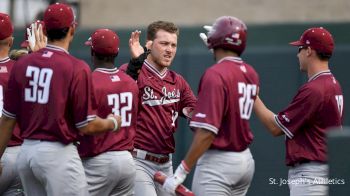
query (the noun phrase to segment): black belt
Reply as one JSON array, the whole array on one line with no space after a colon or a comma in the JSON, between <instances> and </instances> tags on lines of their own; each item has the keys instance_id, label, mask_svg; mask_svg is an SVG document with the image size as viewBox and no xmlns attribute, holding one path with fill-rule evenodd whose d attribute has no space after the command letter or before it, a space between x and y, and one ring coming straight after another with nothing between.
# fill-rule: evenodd
<instances>
[{"instance_id":1,"label":"black belt","mask_svg":"<svg viewBox=\"0 0 350 196\"><path fill-rule=\"evenodd\" d=\"M155 163L162 164L167 163L170 159L171 158L167 155L162 155L162 157L158 157L150 154L148 152L144 158L144 160L147 160ZM140 158L141 157L137 157L137 151L131 151L132 156L136 158Z\"/></svg>"}]
</instances>

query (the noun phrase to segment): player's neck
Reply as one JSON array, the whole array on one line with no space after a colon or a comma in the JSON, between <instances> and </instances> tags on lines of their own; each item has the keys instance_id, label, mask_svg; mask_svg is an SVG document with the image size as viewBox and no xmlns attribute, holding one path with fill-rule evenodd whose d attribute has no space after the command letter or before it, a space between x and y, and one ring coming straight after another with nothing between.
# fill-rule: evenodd
<instances>
[{"instance_id":1,"label":"player's neck","mask_svg":"<svg viewBox=\"0 0 350 196\"><path fill-rule=\"evenodd\" d=\"M113 69L115 68L115 66L113 63L101 62L97 62L99 63L95 63L94 66L96 68Z\"/></svg>"},{"instance_id":2,"label":"player's neck","mask_svg":"<svg viewBox=\"0 0 350 196\"><path fill-rule=\"evenodd\" d=\"M47 43L51 45L57 46L66 50L67 52L69 47L69 42L68 42L64 40L56 40L54 41L48 41Z\"/></svg>"},{"instance_id":3,"label":"player's neck","mask_svg":"<svg viewBox=\"0 0 350 196\"><path fill-rule=\"evenodd\" d=\"M162 74L163 73L168 69L166 66L162 66L155 62L150 56L150 54L147 58L147 60L150 64L151 66L155 68L158 72Z\"/></svg>"},{"instance_id":4,"label":"player's neck","mask_svg":"<svg viewBox=\"0 0 350 196\"><path fill-rule=\"evenodd\" d=\"M9 53L9 49L1 48L0 49L0 59L2 59L7 58Z\"/></svg>"},{"instance_id":5,"label":"player's neck","mask_svg":"<svg viewBox=\"0 0 350 196\"><path fill-rule=\"evenodd\" d=\"M228 50L224 50L219 48L220 49L215 49L214 52L214 54L216 62L217 62L224 58L229 57L238 57L238 55L237 54L233 52Z\"/></svg>"},{"instance_id":6,"label":"player's neck","mask_svg":"<svg viewBox=\"0 0 350 196\"><path fill-rule=\"evenodd\" d=\"M316 62L314 62L309 65L307 73L308 74L308 78L309 78L320 72L329 70L329 68L328 61L319 61L319 60Z\"/></svg>"}]
</instances>

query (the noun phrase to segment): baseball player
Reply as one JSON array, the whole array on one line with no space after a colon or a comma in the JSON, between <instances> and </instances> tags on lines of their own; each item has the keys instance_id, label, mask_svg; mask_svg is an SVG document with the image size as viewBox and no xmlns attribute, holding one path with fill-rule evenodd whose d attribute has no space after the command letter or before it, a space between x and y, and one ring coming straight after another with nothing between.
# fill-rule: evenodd
<instances>
[{"instance_id":1,"label":"baseball player","mask_svg":"<svg viewBox=\"0 0 350 196\"><path fill-rule=\"evenodd\" d=\"M5 196L10 195L23 195L23 191L21 183L16 167L16 161L21 145L23 141L20 136L20 131L18 125L16 125L13 132L12 136L3 155L1 159L2 170L2 174L0 177L0 194ZM10 73L13 67L14 61L9 59L8 54L13 43L13 26L9 16L6 14L0 13L0 72L0 108L2 112L3 104L4 94L7 88ZM0 116L3 114L0 112Z\"/></svg>"},{"instance_id":2,"label":"baseball player","mask_svg":"<svg viewBox=\"0 0 350 196\"><path fill-rule=\"evenodd\" d=\"M188 84L182 76L168 69L172 62L175 56L177 48L177 41L179 30L173 23L164 21L157 21L150 24L147 29L147 39L146 44L148 51L138 76L137 80L140 94L139 107L139 113L137 117L137 125L135 141L135 149L132 153L136 164L135 195L145 196L170 195L162 189L160 184L154 182L153 177L156 171L161 171L167 175L172 175L173 171L171 154L175 151L175 143L173 135L177 126L177 120L179 116L187 117L190 110L195 106L196 99ZM129 44L132 55L138 53L139 49L143 50L139 43L140 32L133 32Z\"/></svg>"},{"instance_id":3,"label":"baseball player","mask_svg":"<svg viewBox=\"0 0 350 196\"><path fill-rule=\"evenodd\" d=\"M96 116L96 104L92 87L91 72L87 64L82 61L71 56L67 51L74 36L75 28L75 23L72 9L68 5L56 3L49 6L45 11L44 20L48 38L48 45L44 48L23 57L16 62L11 73L4 101L3 115L0 121L0 157L2 156L17 120L21 131L21 136L24 140L17 161L17 167L25 193L29 196L52 195L88 195L85 173L75 144L79 132L86 134L96 134L112 130L116 131L120 126L121 121L119 116L109 115L108 119L102 119Z\"/></svg>"},{"instance_id":4,"label":"baseball player","mask_svg":"<svg viewBox=\"0 0 350 196\"><path fill-rule=\"evenodd\" d=\"M326 134L329 127L341 127L342 122L343 102L343 94L339 83L335 78L330 71L328 62L332 55L334 47L334 42L331 34L325 29L320 27L307 29L298 41L292 42L290 44L299 48L298 57L301 71L306 72L309 79L307 83L300 88L290 104L282 111L276 115L267 108L258 97L253 108L261 121L274 136L285 135L286 153L286 165L290 167L288 177L290 192L291 196L309 195L307 196L315 195L319 196L328 195L328 177Z\"/></svg>"},{"instance_id":5,"label":"baseball player","mask_svg":"<svg viewBox=\"0 0 350 196\"><path fill-rule=\"evenodd\" d=\"M133 148L135 134L138 99L138 87L136 82L125 73L117 69L114 65L114 61L118 54L119 50L119 38L116 33L108 29L99 29L94 32L86 43L91 47L91 53L95 70L93 71L92 76L93 84L98 107L97 111L97 115L105 118L108 114L113 113L122 117L121 127L118 133L110 132L94 136L84 135L80 140L80 144L78 148L79 153L82 158L90 194L98 196L105 195L134 195L135 165L132 156L130 152Z\"/></svg>"},{"instance_id":6,"label":"baseball player","mask_svg":"<svg viewBox=\"0 0 350 196\"><path fill-rule=\"evenodd\" d=\"M243 61L240 57L244 50L246 45L247 28L245 24L237 18L230 16L223 16L216 19L213 25L209 30L206 43L208 48L213 51L214 57L216 64L207 69L200 81L198 93L198 101L194 111L190 122L190 126L195 132L192 144L185 158L176 170L173 176L167 178L163 186L165 190L173 193L176 187L183 182L193 166L197 162L196 168L193 180L192 189L195 195L205 196L230 195L240 196L246 194L253 177L255 165L249 146L253 139L253 135L249 125L249 121L259 85L259 80L258 75L252 67Z\"/></svg>"}]
</instances>

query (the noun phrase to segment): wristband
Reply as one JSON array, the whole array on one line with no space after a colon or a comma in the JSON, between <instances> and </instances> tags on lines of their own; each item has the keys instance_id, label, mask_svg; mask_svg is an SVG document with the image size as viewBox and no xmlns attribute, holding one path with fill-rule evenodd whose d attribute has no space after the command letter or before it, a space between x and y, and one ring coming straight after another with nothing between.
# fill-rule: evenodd
<instances>
[{"instance_id":1,"label":"wristband","mask_svg":"<svg viewBox=\"0 0 350 196\"><path fill-rule=\"evenodd\" d=\"M111 131L114 132L118 129L118 123L116 119L113 117L111 116L106 119L112 120L114 125L114 129Z\"/></svg>"}]
</instances>

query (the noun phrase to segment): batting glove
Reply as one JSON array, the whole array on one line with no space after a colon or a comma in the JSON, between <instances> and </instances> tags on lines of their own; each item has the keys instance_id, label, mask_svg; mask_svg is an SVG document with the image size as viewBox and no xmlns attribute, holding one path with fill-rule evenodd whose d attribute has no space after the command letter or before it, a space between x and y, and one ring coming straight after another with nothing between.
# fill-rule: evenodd
<instances>
[{"instance_id":1,"label":"batting glove","mask_svg":"<svg viewBox=\"0 0 350 196\"><path fill-rule=\"evenodd\" d=\"M31 24L31 27L26 29L27 30L28 40L27 40L29 44L30 49L33 50L35 48L36 40L35 36L35 32L37 28L37 26L36 22L35 22Z\"/></svg>"},{"instance_id":2,"label":"batting glove","mask_svg":"<svg viewBox=\"0 0 350 196\"><path fill-rule=\"evenodd\" d=\"M202 40L204 44L208 47L208 41L207 43L208 39L208 35L207 37L208 32L209 32L212 31L213 27L208 25L206 25L202 27L207 31L207 33L200 33L199 36ZM210 49L211 52L214 52L212 51L214 50Z\"/></svg>"},{"instance_id":3,"label":"batting glove","mask_svg":"<svg viewBox=\"0 0 350 196\"><path fill-rule=\"evenodd\" d=\"M173 176L167 178L164 183L163 185L163 189L168 192L174 194L175 194L175 190L179 185L183 183L186 178L187 174L189 173L189 169L184 161L183 160L176 170Z\"/></svg>"}]
</instances>

